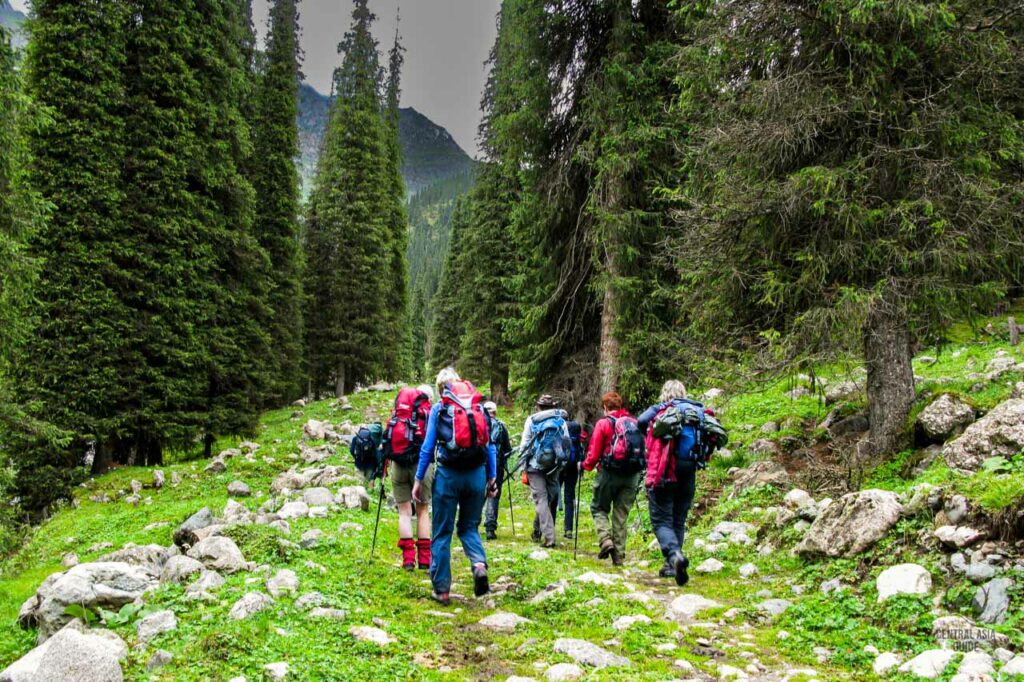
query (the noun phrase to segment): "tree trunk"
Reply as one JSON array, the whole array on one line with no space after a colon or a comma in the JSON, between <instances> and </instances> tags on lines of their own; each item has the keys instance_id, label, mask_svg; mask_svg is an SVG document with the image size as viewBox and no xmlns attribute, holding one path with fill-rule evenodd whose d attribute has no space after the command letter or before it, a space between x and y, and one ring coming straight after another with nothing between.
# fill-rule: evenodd
<instances>
[{"instance_id":1,"label":"tree trunk","mask_svg":"<svg viewBox=\"0 0 1024 682\"><path fill-rule=\"evenodd\" d=\"M337 372L336 380L335 397L338 399L344 397L346 388L346 371L344 365L339 365Z\"/></svg>"},{"instance_id":2,"label":"tree trunk","mask_svg":"<svg viewBox=\"0 0 1024 682\"><path fill-rule=\"evenodd\" d=\"M214 437L210 434L206 434L204 437L204 458L208 459L212 457L212 446L214 442Z\"/></svg>"},{"instance_id":3,"label":"tree trunk","mask_svg":"<svg viewBox=\"0 0 1024 682\"><path fill-rule=\"evenodd\" d=\"M864 332L864 349L867 372L867 388L870 428L870 453L875 458L897 452L908 443L907 420L915 398L911 343L905 309L890 296L884 296L871 304Z\"/></svg>"},{"instance_id":4,"label":"tree trunk","mask_svg":"<svg viewBox=\"0 0 1024 682\"><path fill-rule=\"evenodd\" d=\"M509 368L507 363L500 365L492 370L491 377L491 396L495 403L502 406L507 406L511 405L508 387L509 379Z\"/></svg>"},{"instance_id":5,"label":"tree trunk","mask_svg":"<svg viewBox=\"0 0 1024 682\"><path fill-rule=\"evenodd\" d=\"M608 282L605 289L601 315L601 336L599 354L599 386L601 394L617 390L620 370L620 343L615 333L616 322L618 315L618 302L613 283L617 275L617 271L613 256L606 250L605 265Z\"/></svg>"}]
</instances>

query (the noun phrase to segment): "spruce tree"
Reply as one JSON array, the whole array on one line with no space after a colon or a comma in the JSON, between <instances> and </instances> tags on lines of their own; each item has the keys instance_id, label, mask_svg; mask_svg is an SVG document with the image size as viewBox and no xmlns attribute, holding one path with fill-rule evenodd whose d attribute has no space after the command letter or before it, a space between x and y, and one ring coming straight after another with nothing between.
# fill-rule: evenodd
<instances>
[{"instance_id":1,"label":"spruce tree","mask_svg":"<svg viewBox=\"0 0 1024 682\"><path fill-rule=\"evenodd\" d=\"M429 357L430 369L434 372L444 367L460 364L462 341L466 331L466 312L472 301L470 294L471 288L467 286L470 276L465 248L467 244L466 236L472 228L470 224L470 203L468 197L462 197L457 203L451 219L451 236L446 254L439 285L432 304L433 317L430 324L430 350Z\"/></svg>"},{"instance_id":2,"label":"spruce tree","mask_svg":"<svg viewBox=\"0 0 1024 682\"><path fill-rule=\"evenodd\" d=\"M393 233L387 208L393 195L393 179L388 171L388 136L380 99L381 72L376 44L369 30L374 19L365 0L355 0L352 26L338 49L344 56L342 65L335 73L335 95L309 206L306 247L308 307L306 317L307 356L312 383L317 391L329 384L339 396L360 382L387 374L388 326L383 323L380 307L385 304L391 287L384 273L391 273Z\"/></svg>"},{"instance_id":3,"label":"spruce tree","mask_svg":"<svg viewBox=\"0 0 1024 682\"><path fill-rule=\"evenodd\" d=\"M267 302L272 309L272 319L269 327L273 378L267 398L270 405L279 405L301 395L305 383L302 376L303 330L302 258L299 221L300 183L294 160L298 152L298 88L301 75L299 69L298 14L295 0L275 0L271 6L267 41L257 92L254 138L253 183L256 194L255 233L270 259L270 288Z\"/></svg>"}]
</instances>

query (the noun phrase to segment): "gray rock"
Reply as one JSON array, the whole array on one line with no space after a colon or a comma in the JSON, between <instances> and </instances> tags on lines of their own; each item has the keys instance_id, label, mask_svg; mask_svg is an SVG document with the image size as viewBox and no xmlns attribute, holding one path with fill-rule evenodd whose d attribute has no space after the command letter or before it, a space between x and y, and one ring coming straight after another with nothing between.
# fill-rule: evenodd
<instances>
[{"instance_id":1,"label":"gray rock","mask_svg":"<svg viewBox=\"0 0 1024 682\"><path fill-rule=\"evenodd\" d=\"M331 506L334 502L334 497L328 488L322 487L307 488L303 493L302 499L309 507L320 506Z\"/></svg>"},{"instance_id":2,"label":"gray rock","mask_svg":"<svg viewBox=\"0 0 1024 682\"><path fill-rule=\"evenodd\" d=\"M961 495L953 495L943 503L943 511L949 521L954 525L959 523L967 517L969 509L968 502L965 496Z\"/></svg>"},{"instance_id":3,"label":"gray rock","mask_svg":"<svg viewBox=\"0 0 1024 682\"><path fill-rule=\"evenodd\" d=\"M164 487L166 480L164 472L160 470L155 470L153 473L153 479L152 486L156 489L160 489Z\"/></svg>"},{"instance_id":4,"label":"gray rock","mask_svg":"<svg viewBox=\"0 0 1024 682\"><path fill-rule=\"evenodd\" d=\"M940 647L963 651L978 648L1005 647L1010 646L1010 640L1008 636L977 625L970 620L961 616L944 616L935 619L932 628L932 633Z\"/></svg>"},{"instance_id":5,"label":"gray rock","mask_svg":"<svg viewBox=\"0 0 1024 682\"><path fill-rule=\"evenodd\" d=\"M223 514L225 523L230 524L247 525L255 522L255 514L243 505L233 499L229 499L226 504Z\"/></svg>"},{"instance_id":6,"label":"gray rock","mask_svg":"<svg viewBox=\"0 0 1024 682\"><path fill-rule=\"evenodd\" d=\"M488 629L504 632L514 632L518 625L530 623L531 621L516 614L507 612L497 612L486 617L479 621L479 625Z\"/></svg>"},{"instance_id":7,"label":"gray rock","mask_svg":"<svg viewBox=\"0 0 1024 682\"><path fill-rule=\"evenodd\" d=\"M935 537L948 547L953 547L961 549L973 545L986 537L986 532L965 526L954 526L948 525L937 528L934 532Z\"/></svg>"},{"instance_id":8,"label":"gray rock","mask_svg":"<svg viewBox=\"0 0 1024 682\"><path fill-rule=\"evenodd\" d=\"M156 650L147 662L146 667L146 671L151 673L170 664L173 659L173 654L165 650Z\"/></svg>"},{"instance_id":9,"label":"gray rock","mask_svg":"<svg viewBox=\"0 0 1024 682\"><path fill-rule=\"evenodd\" d=\"M141 546L127 546L119 550L104 555L98 558L97 562L112 562L125 563L142 568L155 577L160 575L165 564L178 549L174 548L171 549L155 544Z\"/></svg>"},{"instance_id":10,"label":"gray rock","mask_svg":"<svg viewBox=\"0 0 1024 682\"><path fill-rule=\"evenodd\" d=\"M994 578L997 572L996 567L986 562L972 562L967 568L964 575L972 582L978 584Z\"/></svg>"},{"instance_id":11,"label":"gray rock","mask_svg":"<svg viewBox=\"0 0 1024 682\"><path fill-rule=\"evenodd\" d=\"M290 519L305 518L309 516L309 506L302 500L285 503L276 513L282 519Z\"/></svg>"},{"instance_id":12,"label":"gray rock","mask_svg":"<svg viewBox=\"0 0 1024 682\"><path fill-rule=\"evenodd\" d=\"M348 509L358 509L368 512L371 500L364 486L348 486L340 489L334 499L336 503L343 506Z\"/></svg>"},{"instance_id":13,"label":"gray rock","mask_svg":"<svg viewBox=\"0 0 1024 682\"><path fill-rule=\"evenodd\" d=\"M289 664L286 662L277 662L275 663L266 664L262 667L266 672L268 677L272 680L282 680L286 678L289 672Z\"/></svg>"},{"instance_id":14,"label":"gray rock","mask_svg":"<svg viewBox=\"0 0 1024 682\"><path fill-rule=\"evenodd\" d=\"M215 571L203 570L200 577L186 588L186 597L190 599L211 600L214 598L210 591L218 589L227 581L220 574Z\"/></svg>"},{"instance_id":15,"label":"gray rock","mask_svg":"<svg viewBox=\"0 0 1024 682\"><path fill-rule=\"evenodd\" d=\"M323 606L327 601L326 596L319 592L314 591L303 594L296 600L294 605L297 610L308 610L315 607Z\"/></svg>"},{"instance_id":16,"label":"gray rock","mask_svg":"<svg viewBox=\"0 0 1024 682\"><path fill-rule=\"evenodd\" d=\"M878 594L878 601L882 602L893 596L900 594L930 594L932 586L931 574L923 567L917 564L906 563L889 567L881 572L876 579L876 586Z\"/></svg>"},{"instance_id":17,"label":"gray rock","mask_svg":"<svg viewBox=\"0 0 1024 682\"><path fill-rule=\"evenodd\" d=\"M217 474L224 473L227 469L226 463L221 458L215 458L204 468L204 472L208 473Z\"/></svg>"},{"instance_id":18,"label":"gray rock","mask_svg":"<svg viewBox=\"0 0 1024 682\"><path fill-rule=\"evenodd\" d=\"M577 663L599 669L610 667L626 667L631 665L629 660L623 657L584 640L567 638L560 638L555 641L554 646L555 652L564 654L574 659Z\"/></svg>"},{"instance_id":19,"label":"gray rock","mask_svg":"<svg viewBox=\"0 0 1024 682\"><path fill-rule=\"evenodd\" d=\"M229 538L221 536L214 536L203 539L188 551L187 555L202 562L207 568L228 573L232 573L248 569L248 564L236 544Z\"/></svg>"},{"instance_id":20,"label":"gray rock","mask_svg":"<svg viewBox=\"0 0 1024 682\"><path fill-rule=\"evenodd\" d=\"M183 549L186 549L199 541L195 531L206 528L214 524L215 520L212 513L208 507L204 507L190 517L177 528L172 536L175 544Z\"/></svg>"},{"instance_id":21,"label":"gray rock","mask_svg":"<svg viewBox=\"0 0 1024 682\"><path fill-rule=\"evenodd\" d=\"M67 553L63 555L61 563L64 568L71 568L79 564L80 562L78 555L74 553Z\"/></svg>"},{"instance_id":22,"label":"gray rock","mask_svg":"<svg viewBox=\"0 0 1024 682\"><path fill-rule=\"evenodd\" d=\"M918 416L916 420L916 426L929 442L941 444L962 433L964 429L974 421L975 417L974 408L948 394L943 394L929 404Z\"/></svg>"},{"instance_id":23,"label":"gray rock","mask_svg":"<svg viewBox=\"0 0 1024 682\"><path fill-rule=\"evenodd\" d=\"M752 563L748 563L743 565L739 569L739 574L744 578L750 578L758 573L758 569L756 565Z\"/></svg>"},{"instance_id":24,"label":"gray rock","mask_svg":"<svg viewBox=\"0 0 1024 682\"><path fill-rule=\"evenodd\" d=\"M960 437L946 444L943 449L943 457L951 468L970 472L977 471L986 458L998 456L1011 457L1024 449L1024 398L1004 402L980 419L969 426Z\"/></svg>"},{"instance_id":25,"label":"gray rock","mask_svg":"<svg viewBox=\"0 0 1024 682\"><path fill-rule=\"evenodd\" d=\"M864 393L862 387L853 381L844 381L828 386L825 391L825 399L826 405L832 405L841 402L860 399Z\"/></svg>"},{"instance_id":26,"label":"gray rock","mask_svg":"<svg viewBox=\"0 0 1024 682\"><path fill-rule=\"evenodd\" d=\"M279 569L274 576L268 579L266 585L267 589L274 598L279 598L287 594L294 594L298 591L299 585L299 580L296 574L292 571L288 569Z\"/></svg>"},{"instance_id":27,"label":"gray rock","mask_svg":"<svg viewBox=\"0 0 1024 682\"><path fill-rule=\"evenodd\" d=\"M960 663L957 673L961 676L965 676L970 680L981 680L985 675L991 679L995 674L992 658L989 654L978 650L966 652Z\"/></svg>"},{"instance_id":28,"label":"gray rock","mask_svg":"<svg viewBox=\"0 0 1024 682\"><path fill-rule=\"evenodd\" d=\"M1014 583L1010 578L998 578L991 581L978 589L972 602L972 607L980 622L992 624L1000 624L1004 622L1010 605L1009 589L1013 587Z\"/></svg>"},{"instance_id":29,"label":"gray rock","mask_svg":"<svg viewBox=\"0 0 1024 682\"><path fill-rule=\"evenodd\" d=\"M57 633L13 663L0 673L0 682L65 682L69 680L91 682L113 682L123 679L119 662L127 656L127 646L117 635L107 630L88 630L79 620L74 620Z\"/></svg>"},{"instance_id":30,"label":"gray rock","mask_svg":"<svg viewBox=\"0 0 1024 682\"><path fill-rule=\"evenodd\" d=\"M749 468L737 471L734 479L732 497L736 497L748 488L767 485L782 489L789 488L791 479L783 466L771 460L763 460L751 464Z\"/></svg>"},{"instance_id":31,"label":"gray rock","mask_svg":"<svg viewBox=\"0 0 1024 682\"><path fill-rule=\"evenodd\" d=\"M846 587L839 578L835 578L822 582L819 588L822 593L828 594L846 589Z\"/></svg>"},{"instance_id":32,"label":"gray rock","mask_svg":"<svg viewBox=\"0 0 1024 682\"><path fill-rule=\"evenodd\" d=\"M790 601L782 599L768 599L757 604L756 609L761 613L766 615L771 618L777 617L786 611L793 605Z\"/></svg>"},{"instance_id":33,"label":"gray rock","mask_svg":"<svg viewBox=\"0 0 1024 682\"><path fill-rule=\"evenodd\" d=\"M705 610L721 608L721 604L715 601L696 594L685 594L672 601L669 607L669 614L686 619L691 619L697 614Z\"/></svg>"},{"instance_id":34,"label":"gray rock","mask_svg":"<svg viewBox=\"0 0 1024 682\"><path fill-rule=\"evenodd\" d=\"M334 608L315 607L310 610L308 614L310 618L325 619L341 621L345 620L347 616L346 612L342 610Z\"/></svg>"},{"instance_id":35,"label":"gray rock","mask_svg":"<svg viewBox=\"0 0 1024 682\"><path fill-rule=\"evenodd\" d=\"M173 630L177 629L177 620L173 611L167 610L163 610L149 615L140 620L137 625L137 634L140 641L147 642L160 635Z\"/></svg>"},{"instance_id":36,"label":"gray rock","mask_svg":"<svg viewBox=\"0 0 1024 682\"><path fill-rule=\"evenodd\" d=\"M239 480L237 480L228 484L227 489L229 496L236 497L249 497L252 493L250 487L245 483Z\"/></svg>"},{"instance_id":37,"label":"gray rock","mask_svg":"<svg viewBox=\"0 0 1024 682\"><path fill-rule=\"evenodd\" d=\"M203 564L197 560L187 556L177 555L169 558L162 571L160 577L160 581L164 583L181 583L191 576L201 572L203 568Z\"/></svg>"},{"instance_id":38,"label":"gray rock","mask_svg":"<svg viewBox=\"0 0 1024 682\"><path fill-rule=\"evenodd\" d=\"M724 569L724 564L716 559L712 558L708 558L700 564L694 569L696 572L708 574L717 573Z\"/></svg>"},{"instance_id":39,"label":"gray rock","mask_svg":"<svg viewBox=\"0 0 1024 682\"><path fill-rule=\"evenodd\" d=\"M965 555L963 553L957 552L950 556L950 567L955 573L962 574L966 573L968 565Z\"/></svg>"},{"instance_id":40,"label":"gray rock","mask_svg":"<svg viewBox=\"0 0 1024 682\"><path fill-rule=\"evenodd\" d=\"M349 629L349 634L360 641L374 644L378 646L384 647L397 641L385 631L379 628L370 626L356 626Z\"/></svg>"},{"instance_id":41,"label":"gray rock","mask_svg":"<svg viewBox=\"0 0 1024 682\"><path fill-rule=\"evenodd\" d=\"M845 495L825 508L813 523L795 551L802 556L813 556L824 555L830 557L853 556L866 550L883 537L898 521L903 510L895 493L874 489L869 489Z\"/></svg>"},{"instance_id":42,"label":"gray rock","mask_svg":"<svg viewBox=\"0 0 1024 682\"><path fill-rule=\"evenodd\" d=\"M585 674L582 668L573 664L561 663L549 667L545 672L545 677L548 682L568 682L582 678Z\"/></svg>"},{"instance_id":43,"label":"gray rock","mask_svg":"<svg viewBox=\"0 0 1024 682\"><path fill-rule=\"evenodd\" d=\"M236 620L241 620L246 619L257 613L261 612L272 605L273 601L271 597L261 592L251 592L246 594L233 605L229 613L230 617Z\"/></svg>"},{"instance_id":44,"label":"gray rock","mask_svg":"<svg viewBox=\"0 0 1024 682\"><path fill-rule=\"evenodd\" d=\"M834 437L838 437L863 433L869 430L870 423L866 415L858 414L838 420L827 428L830 435Z\"/></svg>"},{"instance_id":45,"label":"gray rock","mask_svg":"<svg viewBox=\"0 0 1024 682\"><path fill-rule=\"evenodd\" d=\"M1000 671L1004 678L1014 675L1024 675L1024 655L1017 655L1006 663Z\"/></svg>"},{"instance_id":46,"label":"gray rock","mask_svg":"<svg viewBox=\"0 0 1024 682\"><path fill-rule=\"evenodd\" d=\"M921 678L934 679L942 674L956 655L956 651L941 649L925 651L901 665L898 669L899 672L909 673Z\"/></svg>"},{"instance_id":47,"label":"gray rock","mask_svg":"<svg viewBox=\"0 0 1024 682\"><path fill-rule=\"evenodd\" d=\"M301 535L299 546L305 549L310 549L316 546L321 538L326 534L319 528L314 528L308 530Z\"/></svg>"},{"instance_id":48,"label":"gray rock","mask_svg":"<svg viewBox=\"0 0 1024 682\"><path fill-rule=\"evenodd\" d=\"M872 667L876 675L884 676L894 668L901 664L902 658L891 652L883 652L876 657Z\"/></svg>"},{"instance_id":49,"label":"gray rock","mask_svg":"<svg viewBox=\"0 0 1024 682\"><path fill-rule=\"evenodd\" d=\"M37 626L41 642L72 620L71 616L65 612L68 606L78 605L91 610L101 607L111 610L117 610L123 605L134 601L158 585L157 579L143 568L120 562L96 562L77 565L66 572L51 575L41 584L36 593L22 605L17 621L24 628Z\"/></svg>"}]
</instances>

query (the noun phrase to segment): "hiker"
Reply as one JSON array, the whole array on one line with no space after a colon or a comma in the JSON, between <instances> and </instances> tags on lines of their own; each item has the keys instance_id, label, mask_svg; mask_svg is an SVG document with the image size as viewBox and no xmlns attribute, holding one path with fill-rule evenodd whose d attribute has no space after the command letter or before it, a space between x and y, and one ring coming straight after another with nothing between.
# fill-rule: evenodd
<instances>
[{"instance_id":1,"label":"hiker","mask_svg":"<svg viewBox=\"0 0 1024 682\"><path fill-rule=\"evenodd\" d=\"M647 465L646 488L650 519L665 561L659 572L660 577L674 577L677 584L683 587L688 581L689 561L683 553L686 520L694 498L697 470L703 466L706 453L701 434L705 408L700 403L688 400L685 386L681 381L671 380L664 384L658 404L649 407L638 419L639 428L646 433Z\"/></svg>"},{"instance_id":2,"label":"hiker","mask_svg":"<svg viewBox=\"0 0 1024 682\"><path fill-rule=\"evenodd\" d=\"M436 461L432 495L433 509L432 554L429 572L433 588L432 598L444 605L450 604L452 532L457 532L465 554L471 565L475 596L481 596L489 592L487 560L479 529L485 498L496 494L496 448L490 441L489 420L480 403L481 397L470 382L461 380L454 368L445 368L437 375L436 388L442 399L431 408L412 493L417 504L425 504L424 481L430 464Z\"/></svg>"},{"instance_id":3,"label":"hiker","mask_svg":"<svg viewBox=\"0 0 1024 682\"><path fill-rule=\"evenodd\" d=\"M558 402L551 395L542 395L536 403L537 412L527 418L524 424L520 448L520 457L525 457L525 471L535 508L533 539L540 542L545 549L557 546L555 526L559 493L559 476L571 456L571 443L567 426L568 414L558 407Z\"/></svg>"},{"instance_id":4,"label":"hiker","mask_svg":"<svg viewBox=\"0 0 1024 682\"><path fill-rule=\"evenodd\" d=\"M572 539L574 526L576 495L580 469L586 450L586 442L589 435L578 421L570 419L567 424L572 450L572 455L568 464L562 470L559 480L561 491L561 503L560 508L564 510L563 516L564 524L564 536L568 539Z\"/></svg>"},{"instance_id":5,"label":"hiker","mask_svg":"<svg viewBox=\"0 0 1024 682\"><path fill-rule=\"evenodd\" d=\"M591 511L598 534L599 558L610 558L615 566L624 564L629 513L635 501L646 461L644 453L644 438L635 419L623 406L623 399L617 392L608 392L602 398L601 404L605 416L596 423L591 439L587 456L582 465L582 470L591 471L600 467L593 489ZM609 513L613 518L609 525Z\"/></svg>"},{"instance_id":6,"label":"hiker","mask_svg":"<svg viewBox=\"0 0 1024 682\"><path fill-rule=\"evenodd\" d=\"M404 388L399 391L383 439L383 450L385 459L390 462L392 488L399 515L399 535L398 546L402 555L402 567L407 570L428 569L431 561L431 533L430 502L434 477L434 465L427 466L421 485L424 502L414 506L412 493L420 452L425 436L433 398L433 388L428 385L423 385L416 388ZM413 537L412 518L415 514L417 518L416 540Z\"/></svg>"},{"instance_id":7,"label":"hiker","mask_svg":"<svg viewBox=\"0 0 1024 682\"><path fill-rule=\"evenodd\" d=\"M496 494L488 499L486 503L485 526L487 540L493 540L497 538L496 532L498 520L498 514L502 490L501 483L506 476L508 460L512 452L509 434L507 427L497 416L497 405L492 401L484 402L484 408L490 419L490 435L492 444L496 447L497 455L496 480L498 484Z\"/></svg>"}]
</instances>

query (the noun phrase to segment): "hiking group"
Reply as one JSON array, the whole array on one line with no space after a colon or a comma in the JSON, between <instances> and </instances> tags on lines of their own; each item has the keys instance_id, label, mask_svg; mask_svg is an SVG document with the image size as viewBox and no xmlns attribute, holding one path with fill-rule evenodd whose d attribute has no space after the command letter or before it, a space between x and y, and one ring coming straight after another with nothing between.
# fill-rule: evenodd
<instances>
[{"instance_id":1,"label":"hiking group","mask_svg":"<svg viewBox=\"0 0 1024 682\"><path fill-rule=\"evenodd\" d=\"M383 479L390 472L394 499L399 511L399 542L403 568L429 570L435 601L450 603L452 534L457 534L471 567L475 596L489 593L487 554L478 528L484 515L487 540L496 540L502 487L508 484L510 516L514 513L511 498L512 482L519 473L534 502L533 539L547 549L557 546L556 516L562 507L564 536L578 542L579 492L584 474L597 470L590 508L598 538L599 557L621 566L625 561L629 518L642 484L647 496L649 519L665 560L658 575L673 578L681 586L688 582L688 561L682 551L686 521L696 490L696 475L716 449L725 445L728 437L712 410L689 398L683 382L667 381L658 402L634 418L617 392L606 393L601 400L602 415L590 431L570 416L550 394L537 399L536 411L525 420L518 448L512 449L508 428L498 417L496 404L487 400L451 367L439 372L435 385L401 388L387 423L362 427L350 446L358 468L370 479L382 477L378 516L383 502Z\"/></svg>"}]
</instances>

